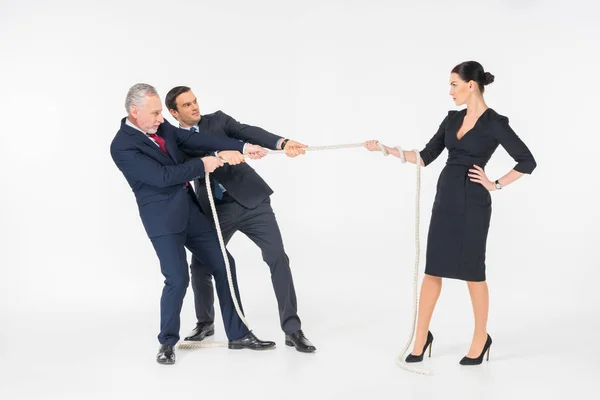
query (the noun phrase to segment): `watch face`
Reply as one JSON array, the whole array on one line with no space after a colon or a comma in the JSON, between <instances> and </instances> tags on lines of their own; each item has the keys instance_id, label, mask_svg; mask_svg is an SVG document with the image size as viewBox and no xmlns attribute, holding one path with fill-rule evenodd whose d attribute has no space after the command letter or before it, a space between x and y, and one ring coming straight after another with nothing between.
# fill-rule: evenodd
<instances>
[{"instance_id":1,"label":"watch face","mask_svg":"<svg viewBox=\"0 0 600 400\"><path fill-rule=\"evenodd\" d=\"M501 189L502 187L500 183L495 183L495 185L497 189Z\"/></svg>"}]
</instances>

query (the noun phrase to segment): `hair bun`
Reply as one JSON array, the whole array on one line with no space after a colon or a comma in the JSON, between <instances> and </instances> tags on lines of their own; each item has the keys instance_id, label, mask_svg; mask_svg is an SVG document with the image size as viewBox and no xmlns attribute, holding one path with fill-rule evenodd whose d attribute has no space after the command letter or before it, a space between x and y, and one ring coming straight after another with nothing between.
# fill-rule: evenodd
<instances>
[{"instance_id":1,"label":"hair bun","mask_svg":"<svg viewBox=\"0 0 600 400\"><path fill-rule=\"evenodd\" d=\"M495 78L494 75L488 72L485 72L484 75L484 85L488 85L494 82Z\"/></svg>"}]
</instances>

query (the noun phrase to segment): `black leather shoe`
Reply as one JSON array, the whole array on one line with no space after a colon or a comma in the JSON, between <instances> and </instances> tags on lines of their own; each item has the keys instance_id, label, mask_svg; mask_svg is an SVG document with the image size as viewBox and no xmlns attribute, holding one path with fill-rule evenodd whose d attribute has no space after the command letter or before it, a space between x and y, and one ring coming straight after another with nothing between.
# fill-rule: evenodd
<instances>
[{"instance_id":1,"label":"black leather shoe","mask_svg":"<svg viewBox=\"0 0 600 400\"><path fill-rule=\"evenodd\" d=\"M160 348L158 353L156 359L159 364L167 365L171 365L175 363L176 359L174 348L173 346L167 344L163 344Z\"/></svg>"},{"instance_id":2,"label":"black leather shoe","mask_svg":"<svg viewBox=\"0 0 600 400\"><path fill-rule=\"evenodd\" d=\"M285 344L291 347L295 347L297 351L301 352L310 353L316 351L316 347L306 338L302 330L299 330L294 333L285 335Z\"/></svg>"},{"instance_id":3,"label":"black leather shoe","mask_svg":"<svg viewBox=\"0 0 600 400\"><path fill-rule=\"evenodd\" d=\"M269 341L260 341L251 331L243 337L239 339L229 341L228 346L229 349L243 349L245 348L255 350L261 350L270 349L275 347L275 342Z\"/></svg>"},{"instance_id":4,"label":"black leather shoe","mask_svg":"<svg viewBox=\"0 0 600 400\"><path fill-rule=\"evenodd\" d=\"M202 323L198 323L194 329L184 340L187 341L202 341L205 337L214 335L214 323L210 322L206 322Z\"/></svg>"}]
</instances>

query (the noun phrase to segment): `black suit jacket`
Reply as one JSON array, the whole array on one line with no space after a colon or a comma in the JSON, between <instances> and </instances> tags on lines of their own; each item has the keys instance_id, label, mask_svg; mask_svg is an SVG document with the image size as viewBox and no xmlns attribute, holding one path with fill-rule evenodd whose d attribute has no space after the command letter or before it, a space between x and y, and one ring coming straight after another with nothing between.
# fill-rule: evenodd
<instances>
[{"instance_id":1,"label":"black suit jacket","mask_svg":"<svg viewBox=\"0 0 600 400\"><path fill-rule=\"evenodd\" d=\"M269 197L274 192L257 172L247 163L234 166L227 164L215 170L213 175L226 189L230 196L243 206L251 209L256 207ZM200 132L195 134L202 135L208 132L213 135L232 138L245 142L258 145L275 151L277 144L282 137L273 134L261 128L240 123L220 110L214 113L202 116L199 125ZM211 215L210 205L207 192L205 178L195 180L196 194L203 211L207 215ZM209 152L191 151L185 151L189 156L202 156L211 155Z\"/></svg>"}]
</instances>

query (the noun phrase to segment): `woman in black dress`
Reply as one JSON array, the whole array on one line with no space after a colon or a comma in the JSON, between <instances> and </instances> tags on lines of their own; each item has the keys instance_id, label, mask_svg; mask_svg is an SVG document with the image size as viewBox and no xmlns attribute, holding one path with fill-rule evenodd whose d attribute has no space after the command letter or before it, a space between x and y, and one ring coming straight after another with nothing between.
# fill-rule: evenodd
<instances>
[{"instance_id":1,"label":"woman in black dress","mask_svg":"<svg viewBox=\"0 0 600 400\"><path fill-rule=\"evenodd\" d=\"M487 106L483 98L484 86L493 82L495 77L474 61L468 61L457 65L450 73L450 94L456 105L467 105L466 109L449 112L440 125L438 131L419 154L422 166L430 165L446 147L449 153L446 164L439 177L428 235L425 274L420 292L419 315L413 350L405 362L419 362L434 339L429 329L430 321L442 288L442 277L467 281L473 308L475 323L471 346L467 354L459 363L466 365L480 364L491 345L491 338L487 332L489 298L485 270L486 243L491 213L491 199L490 192L502 189L517 180L524 174L531 174L537 165L530 151L509 125L508 119ZM517 163L511 171L496 181L491 181L483 169L498 146L502 146ZM416 152L384 146L384 150L405 162L416 163ZM364 144L370 151L380 151L378 141L370 141Z\"/></svg>"}]
</instances>

